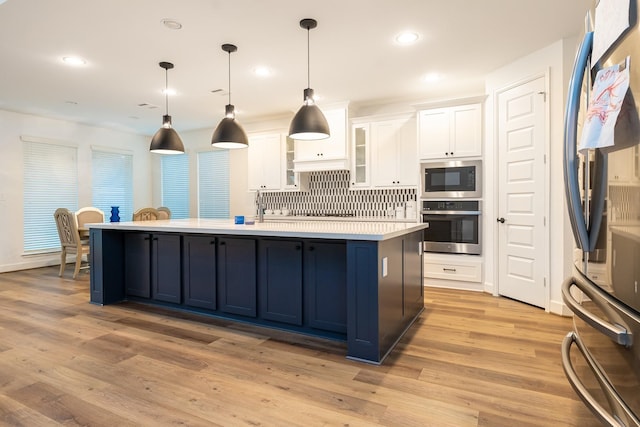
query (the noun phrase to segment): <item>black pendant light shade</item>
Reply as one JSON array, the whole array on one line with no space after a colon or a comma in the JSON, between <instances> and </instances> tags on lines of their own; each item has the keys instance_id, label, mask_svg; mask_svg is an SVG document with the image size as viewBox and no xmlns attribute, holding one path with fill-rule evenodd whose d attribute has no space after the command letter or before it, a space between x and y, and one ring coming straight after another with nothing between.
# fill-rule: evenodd
<instances>
[{"instance_id":1,"label":"black pendant light shade","mask_svg":"<svg viewBox=\"0 0 640 427\"><path fill-rule=\"evenodd\" d=\"M163 154L180 154L184 153L184 146L177 132L172 128L171 117L168 113L168 69L172 69L174 65L168 62L160 62L159 66L165 70L165 95L166 113L163 117L163 123L161 128L156 132L152 138L150 146L150 151L154 153Z\"/></svg>"},{"instance_id":2,"label":"black pendant light shade","mask_svg":"<svg viewBox=\"0 0 640 427\"><path fill-rule=\"evenodd\" d=\"M328 138L330 135L330 131L328 123L322 112L315 103L313 96L313 89L310 88L310 74L309 31L317 26L317 21L313 19L304 19L299 22L302 28L307 30L308 40L308 86L304 91L304 102L302 106L295 115L290 125L289 132L289 137L299 140L315 140Z\"/></svg>"},{"instance_id":3,"label":"black pendant light shade","mask_svg":"<svg viewBox=\"0 0 640 427\"><path fill-rule=\"evenodd\" d=\"M242 127L235 119L235 114L234 107L231 103L231 90L230 77L231 73L230 66L230 57L231 53L237 51L237 46L230 44L222 44L221 49L229 54L229 102L225 108L225 116L220 122L214 131L211 142L212 146L218 148L232 149L239 148L244 148L248 147L248 139L246 134Z\"/></svg>"}]
</instances>

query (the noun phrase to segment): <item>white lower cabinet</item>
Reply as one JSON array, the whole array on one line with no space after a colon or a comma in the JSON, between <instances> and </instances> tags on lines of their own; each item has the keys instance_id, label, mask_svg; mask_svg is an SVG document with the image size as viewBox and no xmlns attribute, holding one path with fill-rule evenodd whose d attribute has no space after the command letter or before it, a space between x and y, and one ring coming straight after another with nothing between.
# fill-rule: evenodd
<instances>
[{"instance_id":1,"label":"white lower cabinet","mask_svg":"<svg viewBox=\"0 0 640 427\"><path fill-rule=\"evenodd\" d=\"M439 279L435 284L439 286L447 286L447 282L442 282L439 280L451 281L449 284L453 287L475 288L478 285L461 286L461 282L467 282L473 284L478 284L482 283L482 258L471 255L460 255L438 254L425 252L424 259L424 269L425 285L429 285L429 279Z\"/></svg>"}]
</instances>

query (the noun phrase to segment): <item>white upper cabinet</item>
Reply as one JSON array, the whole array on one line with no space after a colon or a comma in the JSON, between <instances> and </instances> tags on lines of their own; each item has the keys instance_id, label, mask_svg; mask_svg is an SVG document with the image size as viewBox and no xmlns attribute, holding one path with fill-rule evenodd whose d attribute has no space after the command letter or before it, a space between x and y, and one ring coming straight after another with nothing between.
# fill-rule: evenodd
<instances>
[{"instance_id":1,"label":"white upper cabinet","mask_svg":"<svg viewBox=\"0 0 640 427\"><path fill-rule=\"evenodd\" d=\"M610 184L637 184L640 180L640 151L637 146L630 152L629 150L613 151L608 154L608 180Z\"/></svg>"},{"instance_id":2,"label":"white upper cabinet","mask_svg":"<svg viewBox=\"0 0 640 427\"><path fill-rule=\"evenodd\" d=\"M371 180L374 187L416 186L418 182L418 171L416 131L415 115L406 117L377 120L370 123L371 145Z\"/></svg>"},{"instance_id":3,"label":"white upper cabinet","mask_svg":"<svg viewBox=\"0 0 640 427\"><path fill-rule=\"evenodd\" d=\"M418 123L419 155L420 159L440 159L464 157L476 157L482 155L482 109L481 104L470 104L456 106L423 110L418 113Z\"/></svg>"},{"instance_id":4,"label":"white upper cabinet","mask_svg":"<svg viewBox=\"0 0 640 427\"><path fill-rule=\"evenodd\" d=\"M348 117L346 104L338 108L330 108L322 110L329 125L331 136L327 139L310 141L295 140L295 151L294 170L297 172L303 172L327 170L344 170L349 169L349 150L347 132L347 123Z\"/></svg>"},{"instance_id":5,"label":"white upper cabinet","mask_svg":"<svg viewBox=\"0 0 640 427\"><path fill-rule=\"evenodd\" d=\"M248 160L248 182L249 190L280 190L282 186L281 178L283 174L282 160L283 156L282 151L282 143L284 135L279 132L275 133L249 135Z\"/></svg>"}]
</instances>

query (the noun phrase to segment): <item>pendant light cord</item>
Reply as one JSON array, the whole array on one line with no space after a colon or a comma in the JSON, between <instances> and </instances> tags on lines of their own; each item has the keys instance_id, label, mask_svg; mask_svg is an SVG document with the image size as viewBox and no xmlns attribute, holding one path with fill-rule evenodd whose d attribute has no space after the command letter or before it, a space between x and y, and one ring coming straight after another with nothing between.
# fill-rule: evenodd
<instances>
[{"instance_id":1,"label":"pendant light cord","mask_svg":"<svg viewBox=\"0 0 640 427\"><path fill-rule=\"evenodd\" d=\"M165 68L165 103L166 115L169 115L168 110L168 69Z\"/></svg>"},{"instance_id":2,"label":"pendant light cord","mask_svg":"<svg viewBox=\"0 0 640 427\"><path fill-rule=\"evenodd\" d=\"M230 64L230 60L231 52L228 52L228 103L230 106L231 102L231 79Z\"/></svg>"},{"instance_id":3,"label":"pendant light cord","mask_svg":"<svg viewBox=\"0 0 640 427\"><path fill-rule=\"evenodd\" d=\"M308 74L308 82L307 87L310 88L310 30L311 29L307 28L308 38L307 43L308 47L307 51L308 55Z\"/></svg>"}]
</instances>

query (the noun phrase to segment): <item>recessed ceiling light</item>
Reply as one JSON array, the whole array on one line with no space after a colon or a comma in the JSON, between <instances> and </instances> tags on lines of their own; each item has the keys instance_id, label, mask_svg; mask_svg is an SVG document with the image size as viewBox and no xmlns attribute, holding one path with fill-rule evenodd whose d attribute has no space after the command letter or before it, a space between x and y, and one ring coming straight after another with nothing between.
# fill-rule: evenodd
<instances>
[{"instance_id":1,"label":"recessed ceiling light","mask_svg":"<svg viewBox=\"0 0 640 427\"><path fill-rule=\"evenodd\" d=\"M62 61L66 64L72 66L81 66L86 64L86 60L82 58L74 56L66 56L62 58Z\"/></svg>"},{"instance_id":2,"label":"recessed ceiling light","mask_svg":"<svg viewBox=\"0 0 640 427\"><path fill-rule=\"evenodd\" d=\"M268 77L270 74L271 76L271 71L268 67L264 66L259 66L254 69L254 72L257 76L262 77Z\"/></svg>"},{"instance_id":3,"label":"recessed ceiling light","mask_svg":"<svg viewBox=\"0 0 640 427\"><path fill-rule=\"evenodd\" d=\"M433 83L438 81L442 79L441 75L435 72L430 72L432 73L425 74L423 77L423 81L427 82L428 83Z\"/></svg>"},{"instance_id":4,"label":"recessed ceiling light","mask_svg":"<svg viewBox=\"0 0 640 427\"><path fill-rule=\"evenodd\" d=\"M419 38L419 37L418 33L410 31L406 31L397 35L395 39L398 44L403 45L409 45L415 43Z\"/></svg>"},{"instance_id":5,"label":"recessed ceiling light","mask_svg":"<svg viewBox=\"0 0 640 427\"><path fill-rule=\"evenodd\" d=\"M167 89L162 89L162 91L161 91L163 95L165 94L169 96L175 96L177 92L176 91L175 89L169 88L165 88Z\"/></svg>"},{"instance_id":6,"label":"recessed ceiling light","mask_svg":"<svg viewBox=\"0 0 640 427\"><path fill-rule=\"evenodd\" d=\"M173 30L178 30L182 28L182 24L179 22L173 19L167 18L165 18L161 20L162 24L166 27Z\"/></svg>"}]
</instances>

